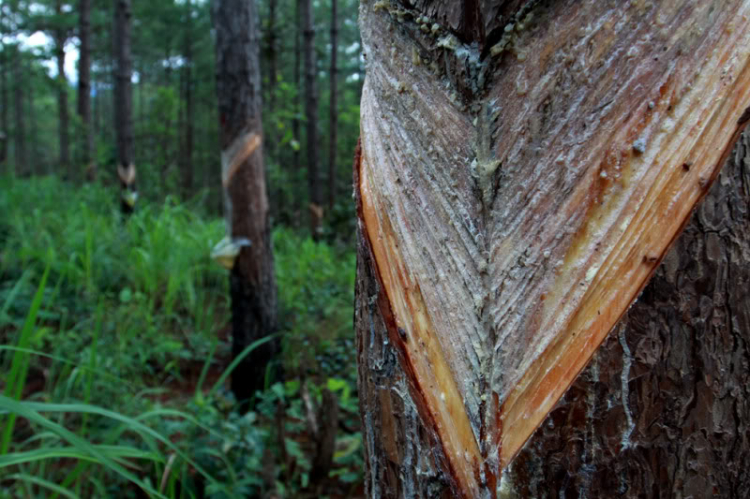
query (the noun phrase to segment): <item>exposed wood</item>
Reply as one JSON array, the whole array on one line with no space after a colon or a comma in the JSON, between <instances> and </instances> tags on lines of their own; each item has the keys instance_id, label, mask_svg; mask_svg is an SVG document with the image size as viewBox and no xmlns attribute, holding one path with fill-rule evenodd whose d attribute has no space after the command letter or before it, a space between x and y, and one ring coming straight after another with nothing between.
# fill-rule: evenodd
<instances>
[{"instance_id":1,"label":"exposed wood","mask_svg":"<svg viewBox=\"0 0 750 499\"><path fill-rule=\"evenodd\" d=\"M512 465L512 479L518 496L541 499L569 497L678 497L743 499L750 488L750 403L750 302L747 295L750 284L750 139L746 132L710 191L640 297L592 359L589 365L531 438Z\"/></svg>"},{"instance_id":2,"label":"exposed wood","mask_svg":"<svg viewBox=\"0 0 750 499\"><path fill-rule=\"evenodd\" d=\"M212 6L212 17L216 33L216 84L222 155L222 173L228 234L231 240L245 242L231 271L230 282L232 317L232 349L234 358L255 341L275 332L277 325L277 303L269 218L269 207L266 189L262 141L261 86L259 56L260 31L255 3L242 0L216 0ZM254 392L264 387L268 367L279 347L279 340L266 342L247 356L232 373L231 388L243 411L252 407Z\"/></svg>"},{"instance_id":3,"label":"exposed wood","mask_svg":"<svg viewBox=\"0 0 750 499\"><path fill-rule=\"evenodd\" d=\"M360 390L368 460L369 493L374 497L496 497L502 472L559 399L639 293L686 222L693 207L705 195L739 134L741 116L750 103L750 0L717 3L676 0L661 3L569 0L558 2L462 2L461 17L450 14L453 3L431 2L429 8L381 1L362 3L360 19L368 69L362 101L362 146L355 179L361 230L357 315L360 356ZM420 473L406 473L409 466L419 466ZM426 447L436 451L426 459Z\"/></svg>"},{"instance_id":4,"label":"exposed wood","mask_svg":"<svg viewBox=\"0 0 750 499\"><path fill-rule=\"evenodd\" d=\"M114 12L114 25L113 38L115 66L114 104L114 119L117 147L117 165L119 177L121 181L121 209L124 214L128 214L133 211L136 197L135 183L136 175L136 168L134 164L133 147L132 88L131 25L132 21L131 0L116 0Z\"/></svg>"}]
</instances>

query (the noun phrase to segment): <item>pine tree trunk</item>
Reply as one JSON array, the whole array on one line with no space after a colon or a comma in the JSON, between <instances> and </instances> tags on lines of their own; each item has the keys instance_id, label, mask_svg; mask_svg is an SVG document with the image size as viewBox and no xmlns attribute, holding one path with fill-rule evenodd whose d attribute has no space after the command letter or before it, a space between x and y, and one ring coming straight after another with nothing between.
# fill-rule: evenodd
<instances>
[{"instance_id":1,"label":"pine tree trunk","mask_svg":"<svg viewBox=\"0 0 750 499\"><path fill-rule=\"evenodd\" d=\"M26 134L23 107L23 92L25 83L24 78L21 52L16 47L15 54L15 59L13 67L14 85L15 116L14 137L14 156L16 175L21 176L25 175L28 169L26 159L25 136Z\"/></svg>"},{"instance_id":2,"label":"pine tree trunk","mask_svg":"<svg viewBox=\"0 0 750 499\"><path fill-rule=\"evenodd\" d=\"M91 0L80 0L79 7L79 32L80 46L79 46L77 112L81 119L83 130L82 156L86 171L86 180L91 181L95 180L97 172L96 168L94 145L94 135L91 106Z\"/></svg>"},{"instance_id":3,"label":"pine tree trunk","mask_svg":"<svg viewBox=\"0 0 750 499\"><path fill-rule=\"evenodd\" d=\"M296 142L296 146L293 151L293 159L294 175L298 175L300 171L301 160L301 142L300 121L299 116L300 112L301 76L301 34L302 30L301 17L301 4L302 0L295 0L295 33L294 56L294 74L293 74L295 93L293 102L294 110L294 116L292 122L292 131L293 137ZM294 196L294 210L299 207L297 200L299 196Z\"/></svg>"},{"instance_id":4,"label":"pine tree trunk","mask_svg":"<svg viewBox=\"0 0 750 499\"><path fill-rule=\"evenodd\" d=\"M317 77L317 66L314 39L315 35L314 16L312 0L302 0L303 50L305 85L305 105L307 156L307 165L310 223L311 232L314 238L319 238L323 210L322 201L322 195L318 167L319 154L318 149L318 98L316 81Z\"/></svg>"},{"instance_id":5,"label":"pine tree trunk","mask_svg":"<svg viewBox=\"0 0 750 499\"><path fill-rule=\"evenodd\" d=\"M186 22L186 27L184 39L184 54L185 59L184 72L184 80L185 104L186 108L185 117L185 134L183 152L183 191L186 198L193 193L194 176L193 153L194 131L194 105L192 76L193 56L192 1L188 0L186 4L187 15Z\"/></svg>"},{"instance_id":6,"label":"pine tree trunk","mask_svg":"<svg viewBox=\"0 0 750 499\"><path fill-rule=\"evenodd\" d=\"M0 9L0 45L2 45L2 51L0 54L0 163L3 167L3 173L11 173L6 169L7 161L9 124L8 91L9 93L8 75L10 71L10 67L8 53L10 50L9 46L3 43L5 32L4 28L5 22L5 13L4 9Z\"/></svg>"},{"instance_id":7,"label":"pine tree trunk","mask_svg":"<svg viewBox=\"0 0 750 499\"><path fill-rule=\"evenodd\" d=\"M336 184L335 180L336 166L337 134L337 119L338 115L337 104L337 54L338 50L337 45L338 28L337 9L337 0L331 0L331 26L330 35L331 45L330 88L329 121L329 150L328 185L328 206L329 210L333 209L335 201L335 192Z\"/></svg>"},{"instance_id":8,"label":"pine tree trunk","mask_svg":"<svg viewBox=\"0 0 750 499\"><path fill-rule=\"evenodd\" d=\"M130 0L116 0L114 12L114 31L113 35L115 68L114 114L115 121L114 125L117 144L117 155L118 175L121 186L121 211L126 215L132 213L135 203L135 191L136 172L133 153L132 85L131 28L132 16Z\"/></svg>"},{"instance_id":9,"label":"pine tree trunk","mask_svg":"<svg viewBox=\"0 0 750 499\"><path fill-rule=\"evenodd\" d=\"M68 97L68 84L65 72L65 47L66 37L65 32L61 29L56 29L54 32L55 49L54 50L58 73L57 78L58 124L59 154L59 165L60 171L63 171L69 180L76 180L76 176L70 161L69 148L69 132ZM59 0L56 3L56 13L59 17L63 14L62 9L62 2Z\"/></svg>"},{"instance_id":10,"label":"pine tree trunk","mask_svg":"<svg viewBox=\"0 0 750 499\"><path fill-rule=\"evenodd\" d=\"M242 0L216 0L213 5L213 21L216 32L217 91L222 153L222 178L224 189L229 234L234 242L246 241L231 271L230 284L232 315L233 354L236 356L255 341L274 332L277 326L277 307L268 202L263 161L261 99L261 79L259 61L260 30L255 2ZM249 408L255 391L263 387L269 362L278 350L280 342L274 341L265 344L248 355L232 373L231 387L236 399L242 403L242 409Z\"/></svg>"},{"instance_id":11,"label":"pine tree trunk","mask_svg":"<svg viewBox=\"0 0 750 499\"><path fill-rule=\"evenodd\" d=\"M361 104L361 143L354 166L359 229L356 313L360 401L366 457L367 493L371 498L456 497L741 497L748 484L748 412L743 396L750 377L748 345L748 202L747 141L652 283L554 413L548 415L652 275L724 164L750 113L750 0L715 3L685 0L659 3L601 0L446 2L362 2L359 15L368 71Z\"/></svg>"},{"instance_id":12,"label":"pine tree trunk","mask_svg":"<svg viewBox=\"0 0 750 499\"><path fill-rule=\"evenodd\" d=\"M28 142L31 151L38 151L38 127L34 104L35 100L33 83L34 79L33 61L29 59L27 69L28 78L30 83L27 87L26 96L26 113L28 117L29 125L29 133ZM29 172L38 175L42 174L41 167L42 159L38 153L30 155L28 168Z\"/></svg>"}]
</instances>

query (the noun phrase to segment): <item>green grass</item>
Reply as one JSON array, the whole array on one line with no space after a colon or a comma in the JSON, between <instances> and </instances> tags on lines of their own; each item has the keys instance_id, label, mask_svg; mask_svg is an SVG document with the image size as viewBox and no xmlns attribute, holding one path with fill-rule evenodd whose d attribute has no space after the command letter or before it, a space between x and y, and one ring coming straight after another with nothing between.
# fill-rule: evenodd
<instances>
[{"instance_id":1,"label":"green grass","mask_svg":"<svg viewBox=\"0 0 750 499\"><path fill-rule=\"evenodd\" d=\"M288 229L277 229L273 236L286 379L267 388L255 412L239 415L225 384L235 364L230 363L228 286L226 271L209 259L210 248L225 235L222 220L169 197L162 205L144 204L126 221L119 215L116 191L95 184L75 187L52 178L0 179L0 373L0 497L243 497L273 488L285 497L294 497L305 489L310 462L300 391L303 376L315 398L324 386L337 393L349 432L341 433L332 480L340 487L354 488L362 478L358 424L352 322L354 259L352 251L319 244ZM276 435L280 406L284 411L285 440Z\"/></svg>"}]
</instances>

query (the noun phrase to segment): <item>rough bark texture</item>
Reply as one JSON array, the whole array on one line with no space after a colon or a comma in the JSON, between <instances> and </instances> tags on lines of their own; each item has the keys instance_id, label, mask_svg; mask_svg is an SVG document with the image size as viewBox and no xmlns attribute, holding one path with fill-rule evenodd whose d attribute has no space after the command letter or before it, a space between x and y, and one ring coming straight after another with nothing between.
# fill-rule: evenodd
<instances>
[{"instance_id":1,"label":"rough bark texture","mask_svg":"<svg viewBox=\"0 0 750 499\"><path fill-rule=\"evenodd\" d=\"M716 497L738 499L747 497L750 486L750 346L750 139L746 132L709 193L647 287L574 384L525 447L512 466L513 481L519 485L518 496L533 498L701 498Z\"/></svg>"},{"instance_id":2,"label":"rough bark texture","mask_svg":"<svg viewBox=\"0 0 750 499\"><path fill-rule=\"evenodd\" d=\"M331 20L330 39L331 45L330 60L330 87L329 110L329 139L328 192L328 206L329 210L333 209L335 201L336 189L336 178L337 122L338 113L337 104L337 79L338 75L337 62L337 55L338 47L337 43L338 33L337 4L337 0L331 0Z\"/></svg>"},{"instance_id":3,"label":"rough bark texture","mask_svg":"<svg viewBox=\"0 0 750 499\"><path fill-rule=\"evenodd\" d=\"M318 238L322 215L322 193L318 167L319 154L318 119L317 65L314 40L315 36L314 15L312 4L312 0L301 0L303 33L303 50L305 85L305 103L307 158L307 165L310 223L311 232L314 238Z\"/></svg>"},{"instance_id":4,"label":"rough bark texture","mask_svg":"<svg viewBox=\"0 0 750 499\"><path fill-rule=\"evenodd\" d=\"M253 342L274 332L277 326L277 304L271 245L271 236L262 149L261 80L259 61L259 27L255 2L242 0L218 0L213 5L213 21L216 32L216 71L222 157L222 168L229 236L235 240L246 240L231 272L230 281L232 312L233 355L237 355ZM264 386L267 367L278 349L278 341L266 343L249 354L232 374L231 388L237 398L246 409L256 390Z\"/></svg>"},{"instance_id":5,"label":"rough bark texture","mask_svg":"<svg viewBox=\"0 0 750 499\"><path fill-rule=\"evenodd\" d=\"M78 69L78 81L77 112L81 119L83 130L82 156L86 171L86 180L93 181L96 177L96 169L94 145L94 135L91 106L91 0L80 0L79 5L79 40L80 38Z\"/></svg>"},{"instance_id":6,"label":"rough bark texture","mask_svg":"<svg viewBox=\"0 0 750 499\"><path fill-rule=\"evenodd\" d=\"M559 399L648 280L685 223L693 206L705 195L749 115L743 112L750 102L750 1L706 2L675 0L660 3L568 0L556 2L362 2L360 17L368 71L362 102L362 147L354 171L360 226L357 303L361 408L364 422L369 494L373 497L493 497L512 494L512 475L501 473Z\"/></svg>"},{"instance_id":7,"label":"rough bark texture","mask_svg":"<svg viewBox=\"0 0 750 499\"><path fill-rule=\"evenodd\" d=\"M117 163L123 198L121 205L123 213L127 214L133 212L133 203L127 201L135 190L135 169L133 151L132 87L131 26L132 16L130 0L116 0L114 12L114 30L113 34L115 69L114 113L116 139L117 145Z\"/></svg>"}]
</instances>

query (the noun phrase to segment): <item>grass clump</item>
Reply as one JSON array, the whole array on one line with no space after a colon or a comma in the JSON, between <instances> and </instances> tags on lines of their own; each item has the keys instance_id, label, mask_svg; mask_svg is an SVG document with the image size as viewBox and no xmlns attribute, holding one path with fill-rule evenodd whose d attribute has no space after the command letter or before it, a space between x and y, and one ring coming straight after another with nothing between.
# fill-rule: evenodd
<instances>
[{"instance_id":1,"label":"grass clump","mask_svg":"<svg viewBox=\"0 0 750 499\"><path fill-rule=\"evenodd\" d=\"M169 197L162 205L144 203L127 221L120 215L116 191L97 185L73 187L53 178L0 178L0 365L0 483L0 497L245 497L274 491L286 498L306 495L311 460L302 391L318 402L326 389L337 394L345 429L338 438L336 463L330 475L330 490L356 490L362 477L352 334L354 259L352 252L317 243L288 229L277 229L273 235L280 303L286 379L267 388L254 412L239 415L224 382L230 373L229 304L226 271L209 260L210 248L225 235L222 220Z\"/></svg>"}]
</instances>

